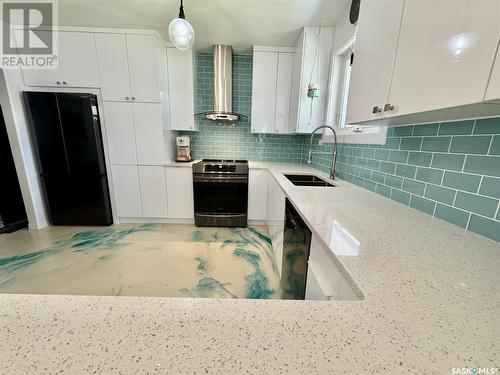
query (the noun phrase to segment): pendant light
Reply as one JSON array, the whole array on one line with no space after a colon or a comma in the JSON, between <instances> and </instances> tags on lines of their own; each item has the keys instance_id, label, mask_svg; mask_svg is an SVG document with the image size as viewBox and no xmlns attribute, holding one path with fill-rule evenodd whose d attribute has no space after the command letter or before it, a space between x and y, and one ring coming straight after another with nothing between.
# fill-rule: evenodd
<instances>
[{"instance_id":1,"label":"pendant light","mask_svg":"<svg viewBox=\"0 0 500 375\"><path fill-rule=\"evenodd\" d=\"M175 47L181 50L187 50L191 48L194 42L194 31L190 23L185 20L185 16L183 6L183 0L181 0L178 18L171 21L169 25L169 36L171 41Z\"/></svg>"}]
</instances>

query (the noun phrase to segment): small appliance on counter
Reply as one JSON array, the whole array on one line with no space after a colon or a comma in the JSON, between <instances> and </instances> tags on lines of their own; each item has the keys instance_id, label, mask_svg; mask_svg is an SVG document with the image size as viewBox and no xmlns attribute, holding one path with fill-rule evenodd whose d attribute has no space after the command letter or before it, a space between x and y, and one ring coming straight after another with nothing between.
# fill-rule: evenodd
<instances>
[{"instance_id":1,"label":"small appliance on counter","mask_svg":"<svg viewBox=\"0 0 500 375\"><path fill-rule=\"evenodd\" d=\"M205 159L193 165L193 181L195 225L200 226L243 227L247 226L248 192L248 162L245 160L223 160Z\"/></svg>"},{"instance_id":2,"label":"small appliance on counter","mask_svg":"<svg viewBox=\"0 0 500 375\"><path fill-rule=\"evenodd\" d=\"M190 162L192 161L190 144L190 137L188 136L178 136L180 137L176 137L176 157L175 161L178 162Z\"/></svg>"}]
</instances>

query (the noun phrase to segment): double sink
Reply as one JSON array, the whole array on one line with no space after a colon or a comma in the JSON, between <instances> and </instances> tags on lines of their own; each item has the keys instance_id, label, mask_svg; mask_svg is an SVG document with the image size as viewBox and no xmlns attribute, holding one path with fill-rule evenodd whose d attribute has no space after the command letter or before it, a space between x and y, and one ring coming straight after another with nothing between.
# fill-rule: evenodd
<instances>
[{"instance_id":1,"label":"double sink","mask_svg":"<svg viewBox=\"0 0 500 375\"><path fill-rule=\"evenodd\" d=\"M302 186L323 187L334 187L336 186L314 175L304 174L284 174L284 176L296 186Z\"/></svg>"}]
</instances>

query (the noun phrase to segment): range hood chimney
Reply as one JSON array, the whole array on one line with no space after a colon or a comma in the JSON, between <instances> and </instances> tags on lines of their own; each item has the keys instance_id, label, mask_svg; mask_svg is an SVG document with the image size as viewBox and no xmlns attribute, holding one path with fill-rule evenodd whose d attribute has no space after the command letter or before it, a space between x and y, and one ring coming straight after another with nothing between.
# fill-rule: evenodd
<instances>
[{"instance_id":1,"label":"range hood chimney","mask_svg":"<svg viewBox=\"0 0 500 375\"><path fill-rule=\"evenodd\" d=\"M232 112L232 47L228 45L213 45L214 85L213 112L204 113L207 119L217 121L236 121L240 119L240 115Z\"/></svg>"}]
</instances>

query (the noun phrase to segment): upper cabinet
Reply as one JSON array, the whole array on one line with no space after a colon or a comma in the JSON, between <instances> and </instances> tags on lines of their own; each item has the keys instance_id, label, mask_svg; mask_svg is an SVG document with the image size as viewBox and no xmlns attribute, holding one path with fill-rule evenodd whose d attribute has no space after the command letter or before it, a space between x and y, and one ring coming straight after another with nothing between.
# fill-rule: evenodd
<instances>
[{"instance_id":1,"label":"upper cabinet","mask_svg":"<svg viewBox=\"0 0 500 375\"><path fill-rule=\"evenodd\" d=\"M99 75L94 36L92 33L77 32L59 32L58 37L58 56L59 60L58 69L25 69L22 71L24 83L29 86L49 86L88 87L90 88L99 87Z\"/></svg>"},{"instance_id":2,"label":"upper cabinet","mask_svg":"<svg viewBox=\"0 0 500 375\"><path fill-rule=\"evenodd\" d=\"M331 27L305 27L303 32L296 43L293 61L290 109L290 128L292 132L301 133L310 133L317 127L324 124L324 119L330 57L333 31ZM311 98L307 96L309 83L319 83L320 93L319 97Z\"/></svg>"},{"instance_id":3,"label":"upper cabinet","mask_svg":"<svg viewBox=\"0 0 500 375\"><path fill-rule=\"evenodd\" d=\"M132 101L160 103L160 94L158 64L158 48L156 36L150 35L115 34L95 33L97 55L99 66L103 100L116 101Z\"/></svg>"},{"instance_id":4,"label":"upper cabinet","mask_svg":"<svg viewBox=\"0 0 500 375\"><path fill-rule=\"evenodd\" d=\"M403 10L403 1L364 1L360 10L359 20L356 39L354 47L354 60L351 70L351 76L349 86L348 106L346 119L348 123L355 123L383 117L383 108L388 98L394 59L397 45L400 22Z\"/></svg>"},{"instance_id":5,"label":"upper cabinet","mask_svg":"<svg viewBox=\"0 0 500 375\"><path fill-rule=\"evenodd\" d=\"M500 12L500 2L487 0L467 1L422 1L418 0L392 1L373 0L362 2L354 49L354 62L352 68L347 120L350 124L367 122L385 125L395 125L401 123L438 121L470 116L479 117L483 108L490 116L492 108L482 105L490 76L500 34L500 24L497 19ZM464 110L464 105L471 111Z\"/></svg>"},{"instance_id":6,"label":"upper cabinet","mask_svg":"<svg viewBox=\"0 0 500 375\"><path fill-rule=\"evenodd\" d=\"M193 60L194 58L192 50L182 51L175 48L167 48L168 93L170 120L170 130L187 130L189 131L198 130L198 124L194 117L194 69Z\"/></svg>"},{"instance_id":7,"label":"upper cabinet","mask_svg":"<svg viewBox=\"0 0 500 375\"><path fill-rule=\"evenodd\" d=\"M330 55L332 44L332 27L306 27L297 42L295 47L274 47L254 46L253 57L251 131L255 133L309 133L317 127L323 125ZM318 83L320 88L320 96L312 99L307 96L309 83Z\"/></svg>"},{"instance_id":8,"label":"upper cabinet","mask_svg":"<svg viewBox=\"0 0 500 375\"><path fill-rule=\"evenodd\" d=\"M433 1L407 0L405 3L392 81L388 103L394 106L393 115L402 115L481 102L484 96L496 50L500 28L500 2L479 0L469 1ZM424 19L427 27L421 27Z\"/></svg>"},{"instance_id":9,"label":"upper cabinet","mask_svg":"<svg viewBox=\"0 0 500 375\"><path fill-rule=\"evenodd\" d=\"M500 100L500 39L497 47L497 51L494 65L491 74L488 87L485 96L485 100L489 101L492 100Z\"/></svg>"},{"instance_id":10,"label":"upper cabinet","mask_svg":"<svg viewBox=\"0 0 500 375\"><path fill-rule=\"evenodd\" d=\"M260 47L254 46L253 58L252 91L251 132L256 133L287 133L290 131L289 126L289 118L291 79L293 59L293 54L291 52L282 52L274 51L272 47Z\"/></svg>"}]
</instances>

